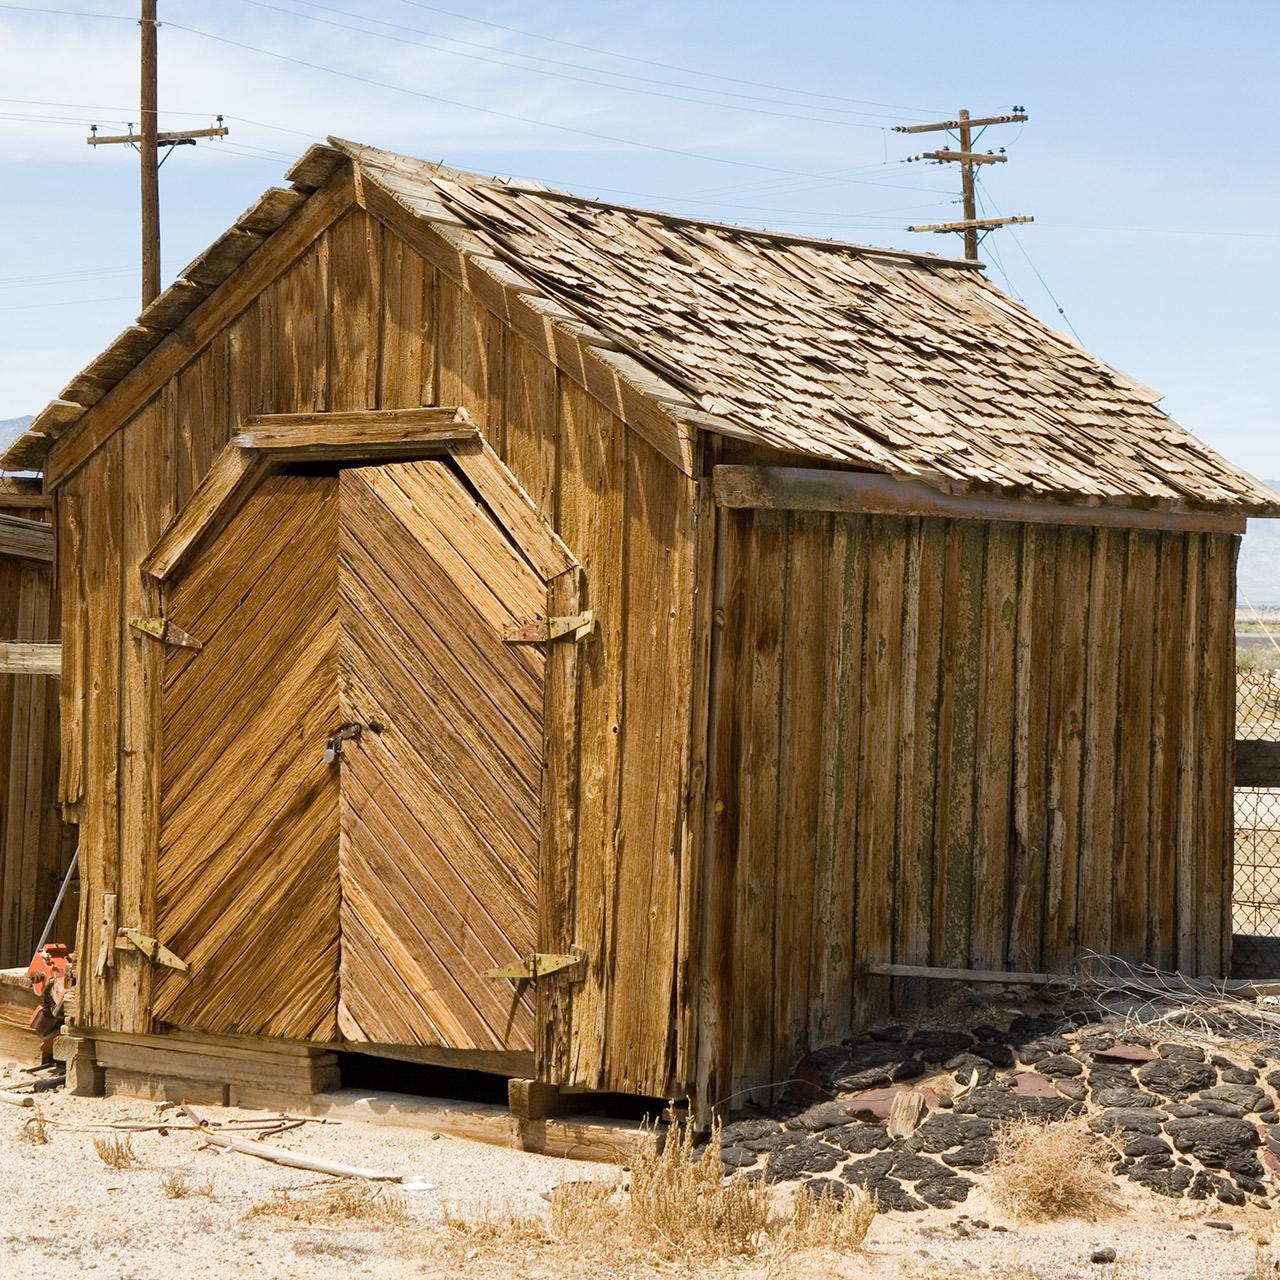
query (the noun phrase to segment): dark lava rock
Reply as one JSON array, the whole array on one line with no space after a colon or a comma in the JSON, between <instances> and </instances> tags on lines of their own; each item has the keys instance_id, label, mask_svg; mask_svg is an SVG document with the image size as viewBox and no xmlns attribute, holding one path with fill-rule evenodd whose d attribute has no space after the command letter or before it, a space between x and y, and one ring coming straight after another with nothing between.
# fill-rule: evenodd
<instances>
[{"instance_id":1,"label":"dark lava rock","mask_svg":"<svg viewBox=\"0 0 1280 1280\"><path fill-rule=\"evenodd\" d=\"M1268 1100L1264 1091L1250 1084L1226 1083L1202 1090L1199 1096L1201 1100L1208 1099L1230 1103L1245 1112L1259 1111L1265 1108Z\"/></svg>"},{"instance_id":2,"label":"dark lava rock","mask_svg":"<svg viewBox=\"0 0 1280 1280\"><path fill-rule=\"evenodd\" d=\"M1132 1066L1102 1063L1095 1063L1089 1077L1090 1088L1095 1092L1104 1088L1135 1087L1136 1081Z\"/></svg>"},{"instance_id":3,"label":"dark lava rock","mask_svg":"<svg viewBox=\"0 0 1280 1280\"><path fill-rule=\"evenodd\" d=\"M1165 1103L1164 1109L1171 1116L1177 1118L1190 1118L1202 1114L1197 1106L1187 1103L1174 1103Z\"/></svg>"},{"instance_id":4,"label":"dark lava rock","mask_svg":"<svg viewBox=\"0 0 1280 1280\"><path fill-rule=\"evenodd\" d=\"M756 1163L758 1157L758 1153L736 1146L721 1147L720 1157L726 1168L731 1169L747 1168Z\"/></svg>"},{"instance_id":5,"label":"dark lava rock","mask_svg":"<svg viewBox=\"0 0 1280 1280\"><path fill-rule=\"evenodd\" d=\"M1081 1075L1083 1071L1081 1063L1074 1058L1066 1054L1052 1054L1036 1063L1037 1070L1042 1074L1050 1076L1062 1076L1073 1077Z\"/></svg>"},{"instance_id":6,"label":"dark lava rock","mask_svg":"<svg viewBox=\"0 0 1280 1280\"><path fill-rule=\"evenodd\" d=\"M1114 1037L1106 1034L1093 1034L1079 1038L1077 1048L1086 1052L1094 1053L1111 1049L1115 1043Z\"/></svg>"},{"instance_id":7,"label":"dark lava rock","mask_svg":"<svg viewBox=\"0 0 1280 1280\"><path fill-rule=\"evenodd\" d=\"M1040 1036L1052 1031L1057 1024L1057 1020L1054 1016L1038 1015L1040 1016L1021 1014L1014 1015L1007 1032L1011 1037Z\"/></svg>"},{"instance_id":8,"label":"dark lava rock","mask_svg":"<svg viewBox=\"0 0 1280 1280\"><path fill-rule=\"evenodd\" d=\"M1166 1155L1171 1152L1171 1148L1165 1140L1159 1137L1151 1135L1138 1135L1127 1140L1123 1149L1123 1154L1127 1157L1148 1157L1160 1155Z\"/></svg>"},{"instance_id":9,"label":"dark lava rock","mask_svg":"<svg viewBox=\"0 0 1280 1280\"><path fill-rule=\"evenodd\" d=\"M949 1059L945 1065L947 1070L952 1071L957 1082L967 1084L976 1070L978 1083L987 1083L994 1075L994 1069L989 1062L975 1053L965 1052Z\"/></svg>"},{"instance_id":10,"label":"dark lava rock","mask_svg":"<svg viewBox=\"0 0 1280 1280\"><path fill-rule=\"evenodd\" d=\"M847 1183L869 1187L887 1177L896 1159L896 1152L881 1152L861 1160L852 1162L845 1166L842 1176Z\"/></svg>"},{"instance_id":11,"label":"dark lava rock","mask_svg":"<svg viewBox=\"0 0 1280 1280\"><path fill-rule=\"evenodd\" d=\"M1183 1196L1192 1181L1192 1171L1185 1166L1177 1165L1170 1167L1153 1167L1143 1162L1139 1162L1126 1171L1128 1177L1156 1193L1175 1198Z\"/></svg>"},{"instance_id":12,"label":"dark lava rock","mask_svg":"<svg viewBox=\"0 0 1280 1280\"><path fill-rule=\"evenodd\" d=\"M826 1173L836 1168L845 1158L845 1153L838 1148L814 1139L807 1140L769 1154L765 1175L768 1181L775 1182L793 1179L804 1173Z\"/></svg>"},{"instance_id":13,"label":"dark lava rock","mask_svg":"<svg viewBox=\"0 0 1280 1280\"><path fill-rule=\"evenodd\" d=\"M1167 1133L1179 1151L1196 1156L1202 1164L1214 1168L1228 1168L1235 1162L1254 1159L1253 1153L1261 1141L1254 1125L1242 1119L1210 1117L1171 1120L1167 1126Z\"/></svg>"},{"instance_id":14,"label":"dark lava rock","mask_svg":"<svg viewBox=\"0 0 1280 1280\"><path fill-rule=\"evenodd\" d=\"M1239 1206L1246 1204L1246 1196L1242 1190L1230 1183L1224 1180L1216 1190L1217 1198L1224 1203Z\"/></svg>"},{"instance_id":15,"label":"dark lava rock","mask_svg":"<svg viewBox=\"0 0 1280 1280\"><path fill-rule=\"evenodd\" d=\"M904 1024L894 1024L874 1029L869 1034L871 1039L882 1042L901 1043L906 1040L909 1030Z\"/></svg>"},{"instance_id":16,"label":"dark lava rock","mask_svg":"<svg viewBox=\"0 0 1280 1280\"><path fill-rule=\"evenodd\" d=\"M989 1139L994 1129L993 1121L974 1116L955 1113L949 1114L934 1113L927 1118L918 1127L910 1140L913 1147L919 1150L938 1153L978 1139Z\"/></svg>"},{"instance_id":17,"label":"dark lava rock","mask_svg":"<svg viewBox=\"0 0 1280 1280\"><path fill-rule=\"evenodd\" d=\"M956 1102L955 1110L958 1114L973 1115L992 1120L1007 1120L1024 1117L1043 1119L1062 1119L1081 1113L1084 1109L1082 1104L1065 1097L1049 1098L1027 1097L993 1085L976 1088Z\"/></svg>"},{"instance_id":18,"label":"dark lava rock","mask_svg":"<svg viewBox=\"0 0 1280 1280\"><path fill-rule=\"evenodd\" d=\"M1094 1249L1090 1255L1090 1262L1098 1264L1106 1264L1114 1262L1116 1258L1116 1252L1114 1248L1108 1247Z\"/></svg>"},{"instance_id":19,"label":"dark lava rock","mask_svg":"<svg viewBox=\"0 0 1280 1280\"><path fill-rule=\"evenodd\" d=\"M788 1128L818 1131L848 1124L850 1119L849 1104L840 1102L820 1102L809 1107L787 1122Z\"/></svg>"},{"instance_id":20,"label":"dark lava rock","mask_svg":"<svg viewBox=\"0 0 1280 1280\"><path fill-rule=\"evenodd\" d=\"M948 1056L973 1043L973 1037L966 1032L929 1029L919 1029L910 1038L910 1044L918 1047L939 1048L946 1048L949 1052Z\"/></svg>"},{"instance_id":21,"label":"dark lava rock","mask_svg":"<svg viewBox=\"0 0 1280 1280\"><path fill-rule=\"evenodd\" d=\"M1008 1045L995 1041L984 1041L974 1046L972 1051L974 1055L997 1067L1006 1068L1012 1067L1015 1063L1015 1056L1013 1051Z\"/></svg>"},{"instance_id":22,"label":"dark lava rock","mask_svg":"<svg viewBox=\"0 0 1280 1280\"><path fill-rule=\"evenodd\" d=\"M925 1209L925 1204L907 1191L895 1178L885 1177L868 1188L881 1210L915 1211Z\"/></svg>"},{"instance_id":23,"label":"dark lava rock","mask_svg":"<svg viewBox=\"0 0 1280 1280\"><path fill-rule=\"evenodd\" d=\"M944 1163L955 1168L972 1169L981 1169L994 1161L997 1154L996 1142L989 1138L977 1138L943 1155L942 1159Z\"/></svg>"},{"instance_id":24,"label":"dark lava rock","mask_svg":"<svg viewBox=\"0 0 1280 1280\"><path fill-rule=\"evenodd\" d=\"M1137 1074L1138 1081L1155 1092L1180 1098L1213 1085L1217 1075L1216 1069L1206 1064L1179 1057L1163 1057L1139 1067Z\"/></svg>"},{"instance_id":25,"label":"dark lava rock","mask_svg":"<svg viewBox=\"0 0 1280 1280\"><path fill-rule=\"evenodd\" d=\"M1210 1099L1205 1100L1198 1100L1191 1104L1199 1114L1233 1118L1243 1118L1245 1112L1241 1107L1225 1102Z\"/></svg>"},{"instance_id":26,"label":"dark lava rock","mask_svg":"<svg viewBox=\"0 0 1280 1280\"><path fill-rule=\"evenodd\" d=\"M1262 1122L1269 1125L1273 1125L1280 1121L1280 1113L1271 1108L1260 1113L1258 1117Z\"/></svg>"},{"instance_id":27,"label":"dark lava rock","mask_svg":"<svg viewBox=\"0 0 1280 1280\"><path fill-rule=\"evenodd\" d=\"M780 1133L781 1127L777 1121L763 1118L750 1118L731 1122L723 1126L721 1133L721 1146L731 1146L745 1141Z\"/></svg>"},{"instance_id":28,"label":"dark lava rock","mask_svg":"<svg viewBox=\"0 0 1280 1280\"><path fill-rule=\"evenodd\" d=\"M916 1079L927 1073L925 1063L913 1058L898 1063L890 1069L893 1082L904 1082Z\"/></svg>"},{"instance_id":29,"label":"dark lava rock","mask_svg":"<svg viewBox=\"0 0 1280 1280\"><path fill-rule=\"evenodd\" d=\"M838 1202L843 1201L848 1191L846 1184L838 1180L827 1178L811 1178L801 1184L800 1189L815 1198L828 1198Z\"/></svg>"},{"instance_id":30,"label":"dark lava rock","mask_svg":"<svg viewBox=\"0 0 1280 1280\"><path fill-rule=\"evenodd\" d=\"M1086 1082L1081 1079L1070 1079L1058 1078L1055 1082L1056 1087L1061 1094L1075 1101L1083 1101L1086 1095Z\"/></svg>"},{"instance_id":31,"label":"dark lava rock","mask_svg":"<svg viewBox=\"0 0 1280 1280\"><path fill-rule=\"evenodd\" d=\"M1148 1108L1117 1108L1104 1111L1101 1115L1090 1122L1090 1127L1099 1132L1108 1133L1158 1135L1161 1130L1161 1123L1164 1117L1160 1110Z\"/></svg>"},{"instance_id":32,"label":"dark lava rock","mask_svg":"<svg viewBox=\"0 0 1280 1280\"><path fill-rule=\"evenodd\" d=\"M902 1152L897 1155L892 1168L893 1175L903 1181L917 1182L951 1178L956 1176L942 1164L926 1156L908 1152Z\"/></svg>"},{"instance_id":33,"label":"dark lava rock","mask_svg":"<svg viewBox=\"0 0 1280 1280\"><path fill-rule=\"evenodd\" d=\"M1155 1107L1162 1101L1158 1096L1135 1087L1111 1087L1094 1092L1093 1100L1098 1106L1106 1108Z\"/></svg>"},{"instance_id":34,"label":"dark lava rock","mask_svg":"<svg viewBox=\"0 0 1280 1280\"><path fill-rule=\"evenodd\" d=\"M846 1152L852 1154L865 1154L887 1148L892 1142L884 1125L854 1122L833 1129L823 1130L821 1136L823 1141L840 1147Z\"/></svg>"},{"instance_id":35,"label":"dark lava rock","mask_svg":"<svg viewBox=\"0 0 1280 1280\"><path fill-rule=\"evenodd\" d=\"M832 1084L838 1090L852 1092L886 1086L892 1082L892 1065L884 1065L838 1072L832 1078Z\"/></svg>"},{"instance_id":36,"label":"dark lava rock","mask_svg":"<svg viewBox=\"0 0 1280 1280\"><path fill-rule=\"evenodd\" d=\"M754 1139L739 1139L736 1144L749 1150L771 1152L783 1150L810 1140L810 1135L804 1130L784 1130L780 1129L775 1132L766 1134Z\"/></svg>"},{"instance_id":37,"label":"dark lava rock","mask_svg":"<svg viewBox=\"0 0 1280 1280\"><path fill-rule=\"evenodd\" d=\"M1203 1063L1205 1059L1204 1051L1196 1046L1177 1043L1163 1043L1155 1046L1162 1059L1191 1061Z\"/></svg>"}]
</instances>

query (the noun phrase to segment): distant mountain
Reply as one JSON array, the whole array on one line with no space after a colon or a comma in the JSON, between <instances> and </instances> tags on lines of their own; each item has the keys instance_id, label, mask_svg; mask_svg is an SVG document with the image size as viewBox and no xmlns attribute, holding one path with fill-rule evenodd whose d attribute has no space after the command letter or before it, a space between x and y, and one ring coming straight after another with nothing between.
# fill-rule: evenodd
<instances>
[{"instance_id":1,"label":"distant mountain","mask_svg":"<svg viewBox=\"0 0 1280 1280\"><path fill-rule=\"evenodd\" d=\"M33 419L31 415L27 415L0 421L0 451L4 448L21 434Z\"/></svg>"},{"instance_id":2,"label":"distant mountain","mask_svg":"<svg viewBox=\"0 0 1280 1280\"><path fill-rule=\"evenodd\" d=\"M1245 607L1245 597L1256 607L1266 606L1280 607L1280 519L1267 520L1250 520L1247 533L1243 541L1238 566L1238 587L1241 607ZM1270 488L1280 493L1280 480L1265 480Z\"/></svg>"}]
</instances>

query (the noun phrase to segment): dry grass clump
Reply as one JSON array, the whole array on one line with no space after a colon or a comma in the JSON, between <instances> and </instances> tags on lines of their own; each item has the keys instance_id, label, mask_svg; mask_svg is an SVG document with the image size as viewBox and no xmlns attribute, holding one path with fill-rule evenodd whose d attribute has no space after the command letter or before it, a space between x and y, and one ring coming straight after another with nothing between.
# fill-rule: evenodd
<instances>
[{"instance_id":1,"label":"dry grass clump","mask_svg":"<svg viewBox=\"0 0 1280 1280\"><path fill-rule=\"evenodd\" d=\"M113 1137L94 1137L93 1144L98 1156L107 1167L117 1171L127 1171L142 1168L143 1163L133 1150L130 1137L111 1136Z\"/></svg>"},{"instance_id":2,"label":"dry grass clump","mask_svg":"<svg viewBox=\"0 0 1280 1280\"><path fill-rule=\"evenodd\" d=\"M17 1135L19 1140L35 1145L43 1145L49 1142L48 1126L44 1116L39 1109L35 1109L32 1114L24 1123Z\"/></svg>"},{"instance_id":3,"label":"dry grass clump","mask_svg":"<svg viewBox=\"0 0 1280 1280\"><path fill-rule=\"evenodd\" d=\"M1116 1192L1106 1170L1107 1156L1105 1147L1081 1122L1020 1120L1005 1125L995 1135L997 1158L989 1169L994 1200L1017 1218L1040 1221L1072 1217L1094 1218L1116 1207Z\"/></svg>"},{"instance_id":4,"label":"dry grass clump","mask_svg":"<svg viewBox=\"0 0 1280 1280\"><path fill-rule=\"evenodd\" d=\"M576 1256L607 1267L669 1263L696 1267L742 1259L775 1265L793 1254L816 1249L851 1254L862 1247L876 1212L873 1200L861 1190L851 1189L843 1200L801 1192L776 1202L762 1182L737 1175L725 1179L719 1157L718 1132L698 1159L693 1157L693 1126L673 1127L661 1152L645 1149L633 1159L629 1179L612 1182L571 1182L554 1189L547 1215L518 1214L491 1206L468 1214L446 1208L443 1245L471 1259L484 1255L509 1258L519 1253L563 1266Z\"/></svg>"},{"instance_id":5,"label":"dry grass clump","mask_svg":"<svg viewBox=\"0 0 1280 1280\"><path fill-rule=\"evenodd\" d=\"M383 1227L404 1225L408 1221L407 1202L403 1195L379 1185L352 1181L342 1181L298 1189L277 1188L269 1199L253 1204L244 1216L249 1219L258 1217L279 1218L311 1225L362 1225Z\"/></svg>"},{"instance_id":6,"label":"dry grass clump","mask_svg":"<svg viewBox=\"0 0 1280 1280\"><path fill-rule=\"evenodd\" d=\"M175 1169L164 1174L161 1179L162 1188L167 1198L174 1199L183 1199L198 1196L211 1198L213 1191L213 1181L207 1178L201 1181L192 1181L187 1170Z\"/></svg>"}]
</instances>

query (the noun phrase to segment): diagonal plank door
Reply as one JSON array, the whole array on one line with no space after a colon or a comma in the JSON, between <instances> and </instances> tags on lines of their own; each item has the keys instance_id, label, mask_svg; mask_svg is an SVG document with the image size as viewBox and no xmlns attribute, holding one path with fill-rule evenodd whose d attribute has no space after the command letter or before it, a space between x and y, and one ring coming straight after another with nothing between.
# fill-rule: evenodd
<instances>
[{"instance_id":1,"label":"diagonal plank door","mask_svg":"<svg viewBox=\"0 0 1280 1280\"><path fill-rule=\"evenodd\" d=\"M192 967L190 975L166 974L159 982L154 1004L157 1019L205 1030L329 1040L337 1036L339 930L338 773L324 761L325 740L339 726L337 582L338 501L336 476L279 476L267 478L165 598L166 615L203 643L203 649L166 648L161 729L161 827L156 886L157 935Z\"/></svg>"},{"instance_id":2,"label":"diagonal plank door","mask_svg":"<svg viewBox=\"0 0 1280 1280\"><path fill-rule=\"evenodd\" d=\"M504 643L504 630L546 614L546 586L448 462L415 462L345 470L341 476L339 587L341 718L362 727L361 736L343 750L341 773L341 1033L349 1040L479 1050L532 1049L533 1002L510 984L482 977L485 969L513 964L535 950L543 745L544 647Z\"/></svg>"}]
</instances>

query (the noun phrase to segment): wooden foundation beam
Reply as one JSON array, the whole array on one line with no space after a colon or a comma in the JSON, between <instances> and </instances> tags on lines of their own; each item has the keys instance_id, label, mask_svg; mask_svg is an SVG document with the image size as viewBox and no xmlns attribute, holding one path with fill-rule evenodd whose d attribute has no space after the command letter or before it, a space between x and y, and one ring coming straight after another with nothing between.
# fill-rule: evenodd
<instances>
[{"instance_id":1,"label":"wooden foundation beam","mask_svg":"<svg viewBox=\"0 0 1280 1280\"><path fill-rule=\"evenodd\" d=\"M0 674L45 675L59 676L61 669L61 647L60 643L0 642Z\"/></svg>"},{"instance_id":2,"label":"wooden foundation beam","mask_svg":"<svg viewBox=\"0 0 1280 1280\"><path fill-rule=\"evenodd\" d=\"M1111 528L1244 533L1246 518L1229 513L1178 508L1131 507L1114 504L1074 503L973 493L949 493L919 481L875 473L809 468L724 465L715 467L713 479L716 505L727 508L835 512L872 515L898 515Z\"/></svg>"},{"instance_id":3,"label":"wooden foundation beam","mask_svg":"<svg viewBox=\"0 0 1280 1280\"><path fill-rule=\"evenodd\" d=\"M51 563L54 557L54 529L52 524L11 515L0 514L0 556L9 556ZM18 499L5 500L5 505Z\"/></svg>"}]
</instances>

